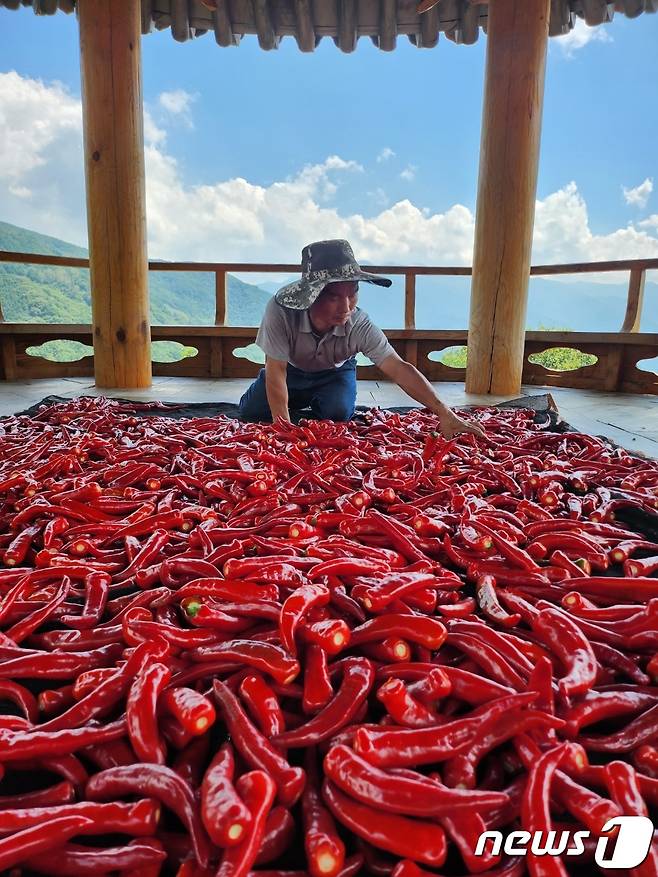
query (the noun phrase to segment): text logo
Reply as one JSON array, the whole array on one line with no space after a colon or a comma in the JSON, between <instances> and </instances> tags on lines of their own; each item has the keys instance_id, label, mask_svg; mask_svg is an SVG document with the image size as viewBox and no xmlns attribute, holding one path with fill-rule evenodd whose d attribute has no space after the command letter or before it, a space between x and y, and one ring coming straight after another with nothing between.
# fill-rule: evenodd
<instances>
[{"instance_id":1,"label":"text logo","mask_svg":"<svg viewBox=\"0 0 658 877\"><path fill-rule=\"evenodd\" d=\"M654 826L649 818L642 816L621 816L610 819L603 827L603 835L619 826L619 831L612 855L608 859L607 852L609 837L601 837L598 842L595 853L595 861L601 868L612 869L628 869L637 867L646 859L652 842Z\"/></svg>"},{"instance_id":2,"label":"text logo","mask_svg":"<svg viewBox=\"0 0 658 877\"><path fill-rule=\"evenodd\" d=\"M647 858L653 838L654 825L649 818L641 816L619 816L607 821L597 842L594 861L603 869L629 869L637 867ZM491 845L491 854L498 855L503 850L507 855L514 856L530 854L537 856L579 856L585 852L584 841L590 837L588 829L574 832L564 831L531 832L520 830L505 835L498 831L488 831L481 834L476 845L475 856L483 856L488 840ZM613 850L609 855L609 847Z\"/></svg>"}]
</instances>

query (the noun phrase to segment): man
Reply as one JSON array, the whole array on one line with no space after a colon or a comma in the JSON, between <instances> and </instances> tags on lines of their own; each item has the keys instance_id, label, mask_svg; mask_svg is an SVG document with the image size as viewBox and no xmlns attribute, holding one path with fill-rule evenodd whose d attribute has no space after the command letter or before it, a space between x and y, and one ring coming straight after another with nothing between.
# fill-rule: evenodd
<instances>
[{"instance_id":1,"label":"man","mask_svg":"<svg viewBox=\"0 0 658 877\"><path fill-rule=\"evenodd\" d=\"M412 398L437 415L442 435L448 439L461 432L470 432L484 438L484 432L477 426L462 419L440 400L427 380L413 365L400 358L381 331L357 305L359 281L390 287L391 280L362 270L356 261L350 244L344 240L330 240L311 243L302 250L302 278L281 288L268 304L255 341L266 355L265 367L240 400L240 415L247 420L257 421L280 417L290 421L289 409L310 407L317 418L348 421L354 413L356 398L356 354L361 352Z\"/></svg>"}]
</instances>

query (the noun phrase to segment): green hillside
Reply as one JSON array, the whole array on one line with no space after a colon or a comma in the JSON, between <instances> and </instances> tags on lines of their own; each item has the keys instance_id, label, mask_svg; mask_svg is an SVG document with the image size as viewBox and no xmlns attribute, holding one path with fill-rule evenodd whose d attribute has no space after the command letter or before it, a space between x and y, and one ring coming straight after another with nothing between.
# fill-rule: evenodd
<instances>
[{"instance_id":1,"label":"green hillside","mask_svg":"<svg viewBox=\"0 0 658 877\"><path fill-rule=\"evenodd\" d=\"M0 302L5 321L47 323L91 323L91 306L88 270L13 263L0 263ZM157 325L213 325L215 313L215 279L213 273L151 271L149 277L151 323ZM0 250L86 258L89 253L83 248L0 221ZM229 275L227 321L229 325L257 326L270 295L260 288ZM54 358L68 358L73 349L65 342L57 342ZM157 359L178 359L179 355L161 344Z\"/></svg>"}]
</instances>

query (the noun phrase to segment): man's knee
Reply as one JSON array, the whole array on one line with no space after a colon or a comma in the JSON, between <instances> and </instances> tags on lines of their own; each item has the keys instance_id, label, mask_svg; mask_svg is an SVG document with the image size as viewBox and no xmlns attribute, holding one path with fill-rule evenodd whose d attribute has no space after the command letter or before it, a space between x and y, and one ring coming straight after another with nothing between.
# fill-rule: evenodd
<instances>
[{"instance_id":1,"label":"man's knee","mask_svg":"<svg viewBox=\"0 0 658 877\"><path fill-rule=\"evenodd\" d=\"M258 377L250 386L241 398L238 404L239 414L242 419L252 421L271 420L271 414L265 388L264 370L262 370Z\"/></svg>"}]
</instances>

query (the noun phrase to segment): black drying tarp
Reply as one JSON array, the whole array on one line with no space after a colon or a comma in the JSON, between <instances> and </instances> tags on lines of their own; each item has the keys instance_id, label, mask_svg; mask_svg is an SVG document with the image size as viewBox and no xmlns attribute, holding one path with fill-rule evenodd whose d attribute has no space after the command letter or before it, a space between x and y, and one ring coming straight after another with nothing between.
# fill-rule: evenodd
<instances>
[{"instance_id":1,"label":"black drying tarp","mask_svg":"<svg viewBox=\"0 0 658 877\"><path fill-rule=\"evenodd\" d=\"M161 402L162 407L155 408L149 407L150 403L116 397L112 397L114 401L135 406L134 416L162 416L177 419L200 417L210 417L222 415L231 418L240 418L237 404L226 402L182 403L174 402ZM504 408L522 408L533 409L536 413L535 422L552 431L564 432L573 429L560 419L554 402L549 393L521 397L493 406ZM32 416L40 413L42 407L71 402L71 398L54 395L50 395L15 415ZM290 409L291 419L295 422L302 418L314 419L310 410L300 410ZM418 406L399 406L385 409L399 413L406 413ZM365 406L357 406L355 417L363 414L370 409ZM456 406L457 410L469 411L480 406ZM86 400L93 397L77 397Z\"/></svg>"},{"instance_id":2,"label":"black drying tarp","mask_svg":"<svg viewBox=\"0 0 658 877\"><path fill-rule=\"evenodd\" d=\"M149 407L150 403L127 399L111 397L118 402L128 404L134 408L134 416L148 416L169 417L177 420L198 417L210 417L222 415L231 418L240 418L237 404L225 402L186 403L168 402L161 402L157 408ZM534 423L546 431L562 433L576 431L570 424L560 418L555 402L549 393L521 397L501 403L492 407L507 408L522 408L535 410ZM615 513L617 520L643 534L646 539L658 542L658 513L651 513L633 508L620 508ZM51 395L17 414L31 416L41 413L42 407L74 401L70 398ZM312 418L310 411L291 410L291 419L295 422L302 418ZM386 409L398 413L406 413L413 410L415 406L399 406ZM367 406L357 406L355 419L369 410ZM469 411L483 406L455 406L456 410ZM600 436L613 447L617 446L606 437ZM613 490L612 497L624 495ZM78 397L84 400L95 397Z\"/></svg>"}]
</instances>

